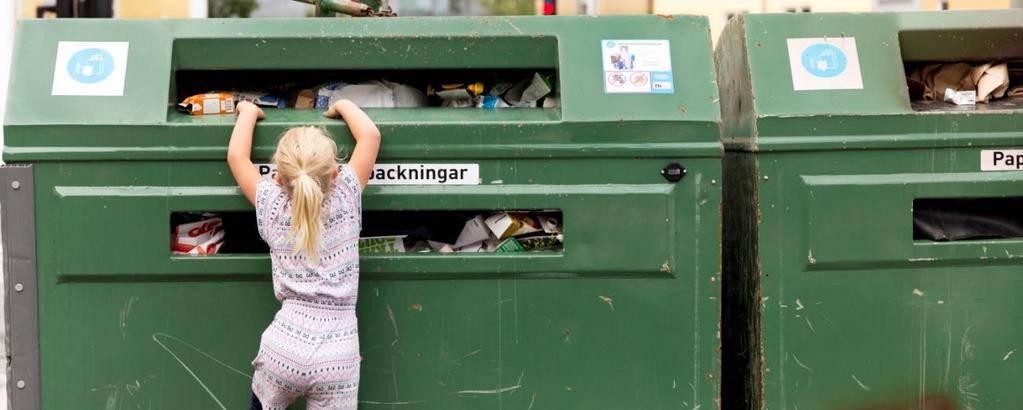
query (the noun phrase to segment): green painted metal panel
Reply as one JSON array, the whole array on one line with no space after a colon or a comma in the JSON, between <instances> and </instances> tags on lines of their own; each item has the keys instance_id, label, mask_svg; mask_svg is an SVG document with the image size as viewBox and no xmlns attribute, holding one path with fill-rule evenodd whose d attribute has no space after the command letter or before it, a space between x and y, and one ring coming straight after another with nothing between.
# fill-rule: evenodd
<instances>
[{"instance_id":1,"label":"green painted metal panel","mask_svg":"<svg viewBox=\"0 0 1023 410\"><path fill-rule=\"evenodd\" d=\"M823 408L889 405L920 406L926 400L940 401L954 408L1014 408L1023 404L1023 393L1012 387L1023 371L1013 355L1023 335L1012 323L1023 315L1017 298L1023 240L989 240L942 243L913 241L912 200L916 198L951 197L955 198L1020 196L1019 174L979 173L979 153L972 149L857 152L815 156L792 154L766 155L760 158L760 172L770 179L760 185L761 222L759 229L762 306L764 397L767 408Z\"/></svg>"},{"instance_id":2,"label":"green painted metal panel","mask_svg":"<svg viewBox=\"0 0 1023 410\"><path fill-rule=\"evenodd\" d=\"M363 359L360 399L362 408L676 408L713 407L719 397L719 341L721 158L719 111L706 18L649 16L602 18L295 19L252 21L94 21L20 22L10 96L6 126L5 161L35 164L42 407L46 409L239 408L248 405L251 365L261 334L279 305L272 296L267 255L237 254L201 258L173 257L169 251L169 213L186 210L250 211L223 162L233 117L189 117L167 109L174 99L177 70L302 69L379 70L544 68L556 70L563 104L560 108L492 110L432 108L368 110L384 134L381 163L478 163L482 183L477 186L370 186L364 200L366 211L558 209L564 212L566 239L564 252L521 255L374 255L364 257L358 311ZM57 41L131 41L124 97L70 97L49 95ZM677 92L669 95L608 95L603 92L600 39L670 39ZM258 163L268 161L278 135L292 125L324 125L344 148L353 146L347 127L312 110L274 110L257 126L253 156ZM690 172L678 183L667 182L659 172L672 161L682 163Z\"/></svg>"},{"instance_id":3,"label":"green painted metal panel","mask_svg":"<svg viewBox=\"0 0 1023 410\"><path fill-rule=\"evenodd\" d=\"M691 260L695 237L674 235L677 229L694 230L693 220L698 214L695 201L679 203L680 194L694 199L696 192L681 193L682 185L654 184L663 163L613 160L601 160L601 170L590 170L569 184L558 178L586 168L587 160L546 161L508 161L496 163L480 162L483 179L502 183L479 186L368 187L365 210L559 209L564 212L563 223L578 239L567 242L564 253L545 257L518 255L410 255L398 257L371 255L363 257L362 273L414 274L429 278L472 273L488 278L507 273L541 273L568 270L582 276L664 276L682 260ZM53 186L49 199L53 204L53 235L61 243L48 258L59 280L82 280L81 276L105 275L146 277L154 275L177 277L237 274L241 268L259 272L269 272L268 257L220 256L207 258L173 257L168 254L169 217L172 212L196 210L231 211L252 209L235 186L187 186L188 181L211 179L226 185L232 182L222 163L193 162L178 164L136 162L106 166L107 174L131 176L127 186ZM131 252L120 255L116 262L94 258L117 242L140 244ZM93 164L76 163L61 166L61 172L86 178L96 173ZM622 236L644 238L642 244L628 253L607 252L621 246ZM647 176L623 183L610 183L619 176ZM96 237L103 232L111 233L104 240ZM510 171L518 174L510 178L502 175ZM132 227L128 229L109 229L116 226ZM100 177L109 183L115 178Z\"/></svg>"},{"instance_id":4,"label":"green painted metal panel","mask_svg":"<svg viewBox=\"0 0 1023 410\"><path fill-rule=\"evenodd\" d=\"M1016 239L939 242L913 240L914 199L932 198L1004 198L1021 196L1021 173L981 171L981 149L1023 147L1023 110L916 112L910 107L903 62L998 59L1023 56L1014 35L1022 35L1023 11L994 12L778 15L746 16L730 22L716 51L720 84L749 84L748 89L722 89L725 135L728 145L725 166L744 170L725 173L724 294L742 300L741 307L725 313L723 325L741 326L746 332L724 333L725 389L744 388L743 402L751 407L777 409L814 408L1016 408L1023 405L1023 394L1013 383L1022 375L1016 354L1022 335L1013 325L1023 314L1018 298L1023 241ZM855 37L862 73L863 89L794 91L785 40L794 37ZM731 382L729 362L752 369ZM728 349L737 345L754 354Z\"/></svg>"},{"instance_id":5,"label":"green painted metal panel","mask_svg":"<svg viewBox=\"0 0 1023 410\"><path fill-rule=\"evenodd\" d=\"M628 120L662 123L667 130L693 123L715 123L720 118L705 20L698 18L665 18L649 17L611 17L594 20L587 17L429 18L367 19L284 19L255 23L235 20L69 21L58 24L44 21L19 21L15 56L20 62L13 67L10 95L20 97L22 102L8 106L4 135L11 146L31 146L32 125L75 125L82 133L101 125L151 125L195 123L167 114L166 105L173 101L172 73L187 69L254 69L267 70L328 68L334 70L454 69L557 68L562 103L560 123L611 123ZM53 96L49 94L57 42L63 40L88 41L131 41L124 97L93 97ZM613 95L604 93L600 40L633 38L670 39L676 92L669 95ZM379 122L404 128L415 127L421 122L465 121L468 125L513 119L517 114L465 114L448 118L442 109L401 124L387 116ZM677 133L675 141L716 142L715 134ZM608 139L636 140L652 134L604 136ZM15 153L5 153L7 162L19 160ZM46 113L35 110L35 106L51 107ZM116 105L129 98L134 104Z\"/></svg>"}]
</instances>

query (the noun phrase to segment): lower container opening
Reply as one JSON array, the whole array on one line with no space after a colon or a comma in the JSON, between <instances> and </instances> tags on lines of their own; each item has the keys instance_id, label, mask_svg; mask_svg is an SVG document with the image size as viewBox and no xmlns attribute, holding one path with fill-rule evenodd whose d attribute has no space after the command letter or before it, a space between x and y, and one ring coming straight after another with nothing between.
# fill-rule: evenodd
<instances>
[{"instance_id":1,"label":"lower container opening","mask_svg":"<svg viewBox=\"0 0 1023 410\"><path fill-rule=\"evenodd\" d=\"M460 210L456 211L367 211L363 213L363 227L359 244L360 254L441 253L491 253L562 252L564 248L563 215L560 210ZM173 255L186 256L241 254L266 254L270 249L258 234L254 212L230 212L201 211L197 212L175 212L170 215L170 249Z\"/></svg>"},{"instance_id":2,"label":"lower container opening","mask_svg":"<svg viewBox=\"0 0 1023 410\"><path fill-rule=\"evenodd\" d=\"M913 205L913 240L939 242L1023 238L1023 214L1018 210L1023 209L1023 197L1007 197L1003 198L951 198L915 199Z\"/></svg>"}]
</instances>

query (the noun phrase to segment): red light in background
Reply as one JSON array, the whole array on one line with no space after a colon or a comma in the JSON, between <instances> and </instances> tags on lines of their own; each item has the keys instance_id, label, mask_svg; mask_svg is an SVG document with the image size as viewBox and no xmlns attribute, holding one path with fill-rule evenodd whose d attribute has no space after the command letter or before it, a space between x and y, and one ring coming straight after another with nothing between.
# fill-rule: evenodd
<instances>
[{"instance_id":1,"label":"red light in background","mask_svg":"<svg viewBox=\"0 0 1023 410\"><path fill-rule=\"evenodd\" d=\"M556 15L556 0L544 0L543 11L543 15Z\"/></svg>"}]
</instances>

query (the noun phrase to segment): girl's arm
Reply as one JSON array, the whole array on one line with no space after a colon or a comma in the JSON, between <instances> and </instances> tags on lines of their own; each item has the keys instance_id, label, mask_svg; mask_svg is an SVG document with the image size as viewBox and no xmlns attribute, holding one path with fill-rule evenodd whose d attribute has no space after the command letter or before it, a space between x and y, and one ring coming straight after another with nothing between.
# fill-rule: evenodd
<instances>
[{"instance_id":1,"label":"girl's arm","mask_svg":"<svg viewBox=\"0 0 1023 410\"><path fill-rule=\"evenodd\" d=\"M331 118L341 117L347 124L356 142L349 164L359 179L361 188L365 188L375 165L381 140L380 132L372 121L359 107L349 100L341 100L333 104L324 115Z\"/></svg>"},{"instance_id":2,"label":"girl's arm","mask_svg":"<svg viewBox=\"0 0 1023 410\"><path fill-rule=\"evenodd\" d=\"M238 116L229 142L227 161L238 185L249 202L254 204L256 187L261 177L251 160L251 149L254 130L257 120L265 117L263 111L251 102L243 101L236 106Z\"/></svg>"}]
</instances>

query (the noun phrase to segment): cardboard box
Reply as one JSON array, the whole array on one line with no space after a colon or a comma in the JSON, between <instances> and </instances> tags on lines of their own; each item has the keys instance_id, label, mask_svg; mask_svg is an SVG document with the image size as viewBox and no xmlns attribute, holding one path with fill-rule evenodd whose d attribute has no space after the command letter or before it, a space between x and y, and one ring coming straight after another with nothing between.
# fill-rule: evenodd
<instances>
[{"instance_id":1,"label":"cardboard box","mask_svg":"<svg viewBox=\"0 0 1023 410\"><path fill-rule=\"evenodd\" d=\"M503 212L493 215L485 220L486 225L497 238L504 239L513 236L517 236L541 231L541 225L532 217L526 213L518 212Z\"/></svg>"},{"instance_id":2,"label":"cardboard box","mask_svg":"<svg viewBox=\"0 0 1023 410\"><path fill-rule=\"evenodd\" d=\"M302 89L298 94L295 104L295 109L310 109L315 108L315 106L317 95L315 91L311 89Z\"/></svg>"},{"instance_id":3,"label":"cardboard box","mask_svg":"<svg viewBox=\"0 0 1023 410\"><path fill-rule=\"evenodd\" d=\"M454 248L461 248L471 244L484 241L490 238L491 234L490 230L486 225L483 216L476 216L476 217L466 222L454 245Z\"/></svg>"},{"instance_id":4,"label":"cardboard box","mask_svg":"<svg viewBox=\"0 0 1023 410\"><path fill-rule=\"evenodd\" d=\"M225 232L222 218L214 214L204 214L200 219L193 222L183 223L176 225L172 237L172 253L176 255L191 255L195 256L216 254L224 244Z\"/></svg>"}]
</instances>

